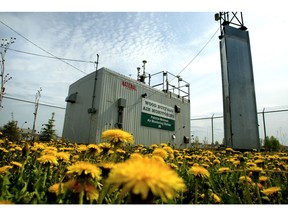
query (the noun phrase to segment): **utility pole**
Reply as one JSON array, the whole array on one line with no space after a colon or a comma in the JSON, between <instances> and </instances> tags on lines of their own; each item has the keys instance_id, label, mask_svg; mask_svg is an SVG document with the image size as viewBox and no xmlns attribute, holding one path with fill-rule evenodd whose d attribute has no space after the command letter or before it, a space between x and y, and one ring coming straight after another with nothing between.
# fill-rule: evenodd
<instances>
[{"instance_id":1,"label":"utility pole","mask_svg":"<svg viewBox=\"0 0 288 216\"><path fill-rule=\"evenodd\" d=\"M211 118L211 122L212 134L212 143L211 143L213 147L214 143L214 124L213 120L214 118L214 113Z\"/></svg>"},{"instance_id":2,"label":"utility pole","mask_svg":"<svg viewBox=\"0 0 288 216\"><path fill-rule=\"evenodd\" d=\"M1 57L0 61L1 65L1 72L0 77L1 75L0 90L0 110L3 106L2 105L3 96L5 91L5 83L7 83L13 77L9 76L9 72L6 76L5 74L5 66L4 68L5 62L5 58L4 60L5 55L11 44L13 44L16 39L11 37L10 40L6 39L2 39L1 42L0 46L1 50L0 53Z\"/></svg>"},{"instance_id":3,"label":"utility pole","mask_svg":"<svg viewBox=\"0 0 288 216\"><path fill-rule=\"evenodd\" d=\"M32 141L34 144L35 136L35 128L36 120L38 109L39 102L41 95L42 88L40 87L39 91L38 89L36 94L35 97L35 112L32 114L34 114L34 118L32 132Z\"/></svg>"}]
</instances>

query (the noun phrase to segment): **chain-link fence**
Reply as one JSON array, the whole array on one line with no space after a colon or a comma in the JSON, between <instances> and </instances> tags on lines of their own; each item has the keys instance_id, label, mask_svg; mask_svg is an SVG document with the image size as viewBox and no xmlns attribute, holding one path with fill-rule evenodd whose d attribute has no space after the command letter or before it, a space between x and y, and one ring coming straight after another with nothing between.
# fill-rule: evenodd
<instances>
[{"instance_id":1,"label":"chain-link fence","mask_svg":"<svg viewBox=\"0 0 288 216\"><path fill-rule=\"evenodd\" d=\"M281 144L288 146L288 108L282 109L278 109L264 108L262 111L258 112L258 116L259 134L262 145L265 137L269 136L274 136L279 140ZM201 143L205 144L218 143L223 143L224 135L223 115L216 115L212 114L211 116L207 117L201 117L191 118L191 138L192 142L196 140Z\"/></svg>"}]
</instances>

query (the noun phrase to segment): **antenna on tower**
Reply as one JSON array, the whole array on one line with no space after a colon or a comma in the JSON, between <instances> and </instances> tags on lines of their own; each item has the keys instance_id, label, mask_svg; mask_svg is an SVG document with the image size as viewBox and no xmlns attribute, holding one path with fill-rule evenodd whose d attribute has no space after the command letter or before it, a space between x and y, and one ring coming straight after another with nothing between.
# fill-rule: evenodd
<instances>
[{"instance_id":1,"label":"antenna on tower","mask_svg":"<svg viewBox=\"0 0 288 216\"><path fill-rule=\"evenodd\" d=\"M218 12L220 13L216 13L214 16L215 21L220 21L220 26L221 34L219 37L219 39L222 39L224 35L224 29L225 25L232 25L238 27L239 27L240 30L246 31L247 29L247 28L244 24L242 12L240 12L240 14L237 12Z\"/></svg>"}]
</instances>

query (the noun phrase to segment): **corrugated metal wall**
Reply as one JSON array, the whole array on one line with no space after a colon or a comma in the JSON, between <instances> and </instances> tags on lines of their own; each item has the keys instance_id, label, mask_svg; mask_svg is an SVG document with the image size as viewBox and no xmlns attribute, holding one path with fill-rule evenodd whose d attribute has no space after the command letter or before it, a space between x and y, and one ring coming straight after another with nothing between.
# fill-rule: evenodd
<instances>
[{"instance_id":1,"label":"corrugated metal wall","mask_svg":"<svg viewBox=\"0 0 288 216\"><path fill-rule=\"evenodd\" d=\"M165 93L148 85L135 80L112 71L106 68L102 68L97 71L96 94L94 105L97 110L95 114L90 114L86 111L91 107L93 87L95 73L90 74L74 83L70 86L69 93L78 92L76 104L67 103L64 127L63 132L63 136L74 142L83 143L96 143L101 142L100 138L103 131L110 128L117 128L118 116L118 101L121 97L126 100L126 105L123 110L123 130L130 132L134 135L136 145L140 143L146 145L164 143L186 147L183 140L184 136L190 138L190 104L186 99L178 98L175 94ZM142 94L147 93L147 99L172 107L176 105L180 107L181 112L175 114L175 131L171 131L148 127L141 126ZM171 138L174 133L177 139ZM73 135L73 130L78 134Z\"/></svg>"}]
</instances>

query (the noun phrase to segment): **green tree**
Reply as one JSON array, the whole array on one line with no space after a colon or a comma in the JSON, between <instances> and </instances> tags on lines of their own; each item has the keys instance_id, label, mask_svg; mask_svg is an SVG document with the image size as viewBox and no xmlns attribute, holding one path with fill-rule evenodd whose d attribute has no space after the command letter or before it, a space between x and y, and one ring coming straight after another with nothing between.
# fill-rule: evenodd
<instances>
[{"instance_id":1,"label":"green tree","mask_svg":"<svg viewBox=\"0 0 288 216\"><path fill-rule=\"evenodd\" d=\"M17 121L11 120L13 121L10 121L1 128L1 132L3 133L3 136L9 138L7 139L13 142L16 142L20 140L20 131L18 127L17 126Z\"/></svg>"},{"instance_id":2,"label":"green tree","mask_svg":"<svg viewBox=\"0 0 288 216\"><path fill-rule=\"evenodd\" d=\"M280 150L282 146L279 141L278 139L273 136L269 137L267 136L265 140L264 145L265 149L269 151L278 151Z\"/></svg>"},{"instance_id":3,"label":"green tree","mask_svg":"<svg viewBox=\"0 0 288 216\"><path fill-rule=\"evenodd\" d=\"M55 138L56 134L56 130L54 130L54 125L55 127L54 122L55 122L54 118L55 114L53 111L52 115L53 116L49 119L47 124L44 124L44 126L41 130L41 132L39 136L39 140L42 141L46 142L50 141Z\"/></svg>"}]
</instances>

